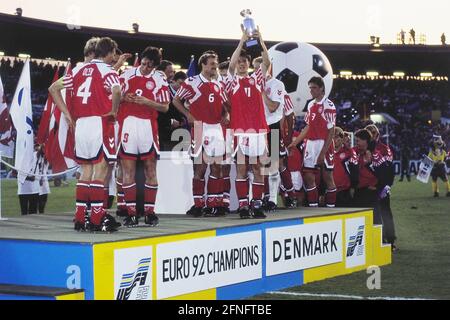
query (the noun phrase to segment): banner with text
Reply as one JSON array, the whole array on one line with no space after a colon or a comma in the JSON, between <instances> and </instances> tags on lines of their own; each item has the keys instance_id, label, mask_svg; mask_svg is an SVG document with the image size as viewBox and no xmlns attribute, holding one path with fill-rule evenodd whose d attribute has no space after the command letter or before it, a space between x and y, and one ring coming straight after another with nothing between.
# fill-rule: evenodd
<instances>
[{"instance_id":1,"label":"banner with text","mask_svg":"<svg viewBox=\"0 0 450 320\"><path fill-rule=\"evenodd\" d=\"M230 235L189 240L157 245L157 298L162 299L181 295L262 278L262 239L260 230Z\"/></svg>"},{"instance_id":2,"label":"banner with text","mask_svg":"<svg viewBox=\"0 0 450 320\"><path fill-rule=\"evenodd\" d=\"M341 262L343 258L342 229L342 220L334 220L332 221L292 226L266 229L266 274L269 276L301 270L334 263Z\"/></svg>"}]
</instances>

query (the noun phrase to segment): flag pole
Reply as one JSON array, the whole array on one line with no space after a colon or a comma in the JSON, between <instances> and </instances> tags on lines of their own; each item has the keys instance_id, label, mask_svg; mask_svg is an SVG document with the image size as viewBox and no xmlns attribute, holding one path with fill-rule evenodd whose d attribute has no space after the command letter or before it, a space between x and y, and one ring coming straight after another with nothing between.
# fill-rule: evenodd
<instances>
[{"instance_id":1,"label":"flag pole","mask_svg":"<svg viewBox=\"0 0 450 320\"><path fill-rule=\"evenodd\" d=\"M2 189L1 190L2 182L2 177L0 173L0 221L5 221L9 220L7 218L3 218L2 215L2 200L1 195L2 197L2 191L1 193ZM0 149L0 161L2 156L2 151Z\"/></svg>"},{"instance_id":2,"label":"flag pole","mask_svg":"<svg viewBox=\"0 0 450 320\"><path fill-rule=\"evenodd\" d=\"M389 146L389 124L386 124L387 138L387 146Z\"/></svg>"}]
</instances>

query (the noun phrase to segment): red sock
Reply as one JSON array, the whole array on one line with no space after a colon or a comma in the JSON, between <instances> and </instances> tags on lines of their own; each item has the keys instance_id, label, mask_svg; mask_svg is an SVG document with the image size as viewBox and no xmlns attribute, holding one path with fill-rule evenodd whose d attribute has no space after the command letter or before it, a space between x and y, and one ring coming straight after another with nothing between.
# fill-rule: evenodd
<instances>
[{"instance_id":1,"label":"red sock","mask_svg":"<svg viewBox=\"0 0 450 320\"><path fill-rule=\"evenodd\" d=\"M193 179L193 192L195 207L199 208L203 208L204 206L204 196L205 184L205 180Z\"/></svg>"},{"instance_id":2,"label":"red sock","mask_svg":"<svg viewBox=\"0 0 450 320\"><path fill-rule=\"evenodd\" d=\"M103 206L105 210L106 210L108 206L109 194L109 187L104 187L104 191Z\"/></svg>"},{"instance_id":3,"label":"red sock","mask_svg":"<svg viewBox=\"0 0 450 320\"><path fill-rule=\"evenodd\" d=\"M337 189L335 188L331 190L327 190L326 195L326 206L330 208L334 208L336 204Z\"/></svg>"},{"instance_id":4,"label":"red sock","mask_svg":"<svg viewBox=\"0 0 450 320\"><path fill-rule=\"evenodd\" d=\"M236 179L235 183L237 195L239 202L239 208L246 206L248 206L249 183L248 179Z\"/></svg>"},{"instance_id":5,"label":"red sock","mask_svg":"<svg viewBox=\"0 0 450 320\"><path fill-rule=\"evenodd\" d=\"M102 181L92 181L90 184L90 188L89 192L91 207L91 217L90 219L93 224L99 226L103 218L107 214L103 208L104 190L104 185Z\"/></svg>"},{"instance_id":6,"label":"red sock","mask_svg":"<svg viewBox=\"0 0 450 320\"><path fill-rule=\"evenodd\" d=\"M137 215L136 206L136 183L134 183L127 185L123 185L124 197L129 217L130 216L135 216Z\"/></svg>"},{"instance_id":7,"label":"red sock","mask_svg":"<svg viewBox=\"0 0 450 320\"><path fill-rule=\"evenodd\" d=\"M318 207L318 192L317 187L314 187L310 189L306 189L308 204L309 202L309 207Z\"/></svg>"},{"instance_id":8,"label":"red sock","mask_svg":"<svg viewBox=\"0 0 450 320\"><path fill-rule=\"evenodd\" d=\"M144 195L145 207L144 211L145 215L149 215L154 214L157 193L158 191L158 185L147 185L146 183L145 188Z\"/></svg>"},{"instance_id":9,"label":"red sock","mask_svg":"<svg viewBox=\"0 0 450 320\"><path fill-rule=\"evenodd\" d=\"M264 187L265 187L264 183L255 183L255 181L252 185L252 196L253 194L252 200L262 200L264 191Z\"/></svg>"},{"instance_id":10,"label":"red sock","mask_svg":"<svg viewBox=\"0 0 450 320\"><path fill-rule=\"evenodd\" d=\"M117 189L117 207L119 210L126 209L126 205L125 202L123 189L122 184L118 179L116 183Z\"/></svg>"},{"instance_id":11,"label":"red sock","mask_svg":"<svg viewBox=\"0 0 450 320\"><path fill-rule=\"evenodd\" d=\"M295 198L295 193L291 175L290 171L286 168L280 173L282 183L287 193L290 198Z\"/></svg>"},{"instance_id":12,"label":"red sock","mask_svg":"<svg viewBox=\"0 0 450 320\"><path fill-rule=\"evenodd\" d=\"M231 188L230 177L228 176L229 177L225 177L222 179L223 193L223 204L225 207L229 207L230 205L230 192Z\"/></svg>"},{"instance_id":13,"label":"red sock","mask_svg":"<svg viewBox=\"0 0 450 320\"><path fill-rule=\"evenodd\" d=\"M218 187L217 192L218 190L218 196L216 202L216 207L223 207L224 205L224 201L223 188L224 180L225 179L222 178L218 179Z\"/></svg>"},{"instance_id":14,"label":"red sock","mask_svg":"<svg viewBox=\"0 0 450 320\"><path fill-rule=\"evenodd\" d=\"M264 195L265 197L269 197L270 196L269 181L269 176L267 175L265 176L264 177L264 187L265 185L264 191Z\"/></svg>"},{"instance_id":15,"label":"red sock","mask_svg":"<svg viewBox=\"0 0 450 320\"><path fill-rule=\"evenodd\" d=\"M207 200L207 206L210 208L220 207L218 206L221 205L220 195L221 197L222 186L221 179L219 179L213 176L209 176L207 188L208 193Z\"/></svg>"},{"instance_id":16,"label":"red sock","mask_svg":"<svg viewBox=\"0 0 450 320\"><path fill-rule=\"evenodd\" d=\"M76 207L75 220L81 223L84 223L87 205L89 201L89 182L85 181L78 181L77 185L76 186Z\"/></svg>"}]
</instances>

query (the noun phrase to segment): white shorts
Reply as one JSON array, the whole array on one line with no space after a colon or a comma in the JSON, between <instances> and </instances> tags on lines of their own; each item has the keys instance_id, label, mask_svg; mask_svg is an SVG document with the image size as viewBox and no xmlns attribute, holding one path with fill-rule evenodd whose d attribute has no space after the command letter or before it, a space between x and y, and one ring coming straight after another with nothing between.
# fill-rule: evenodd
<instances>
[{"instance_id":1,"label":"white shorts","mask_svg":"<svg viewBox=\"0 0 450 320\"><path fill-rule=\"evenodd\" d=\"M227 155L232 154L233 152L233 130L228 128L227 128L225 132L226 147L226 151Z\"/></svg>"},{"instance_id":2,"label":"white shorts","mask_svg":"<svg viewBox=\"0 0 450 320\"><path fill-rule=\"evenodd\" d=\"M293 185L294 186L294 190L298 191L302 189L303 185L303 179L300 171L293 171L295 172L291 172L291 176Z\"/></svg>"},{"instance_id":3,"label":"white shorts","mask_svg":"<svg viewBox=\"0 0 450 320\"><path fill-rule=\"evenodd\" d=\"M201 153L203 149L208 157L221 157L225 155L226 147L223 131L221 124L209 124L203 123L201 139L201 142L196 143L195 140L199 138L197 138L194 131L193 141L193 145L191 151L191 157L197 158Z\"/></svg>"},{"instance_id":4,"label":"white shorts","mask_svg":"<svg viewBox=\"0 0 450 320\"><path fill-rule=\"evenodd\" d=\"M325 142L324 140L307 140L304 153L304 162L303 166L307 169L317 169L317 161ZM334 148L334 144L332 142L329 148L325 155L324 162L326 169L331 170L334 168L333 160L334 154L331 148Z\"/></svg>"},{"instance_id":5,"label":"white shorts","mask_svg":"<svg viewBox=\"0 0 450 320\"><path fill-rule=\"evenodd\" d=\"M116 141L114 135L114 123L109 121L106 119L99 116L94 116L90 117L84 117L80 118L76 121L75 134L75 155L78 162L82 163L99 162L104 156L107 161L114 161L116 158Z\"/></svg>"},{"instance_id":6,"label":"white shorts","mask_svg":"<svg viewBox=\"0 0 450 320\"><path fill-rule=\"evenodd\" d=\"M242 153L246 156L251 157L260 157L267 154L268 152L267 138L266 133L261 134L241 135L235 135L235 144L237 145L235 149L234 156L236 155L239 149L240 149Z\"/></svg>"},{"instance_id":7,"label":"white shorts","mask_svg":"<svg viewBox=\"0 0 450 320\"><path fill-rule=\"evenodd\" d=\"M122 124L121 131L121 136L119 152L119 156L124 159L135 160L139 157L143 160L152 157L153 151L160 152L154 138L154 129L152 125L152 120L148 119L143 119L132 116L127 116Z\"/></svg>"}]
</instances>

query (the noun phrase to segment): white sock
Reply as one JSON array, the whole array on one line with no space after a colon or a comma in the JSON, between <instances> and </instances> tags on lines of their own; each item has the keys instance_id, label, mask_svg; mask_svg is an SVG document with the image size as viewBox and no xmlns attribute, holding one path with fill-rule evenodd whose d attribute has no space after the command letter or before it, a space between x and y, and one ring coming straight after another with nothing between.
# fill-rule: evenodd
<instances>
[{"instance_id":1,"label":"white sock","mask_svg":"<svg viewBox=\"0 0 450 320\"><path fill-rule=\"evenodd\" d=\"M273 202L273 203L277 204L278 192L280 181L280 177L279 172L277 172L274 174L269 176L269 187L270 197L269 201Z\"/></svg>"}]
</instances>

